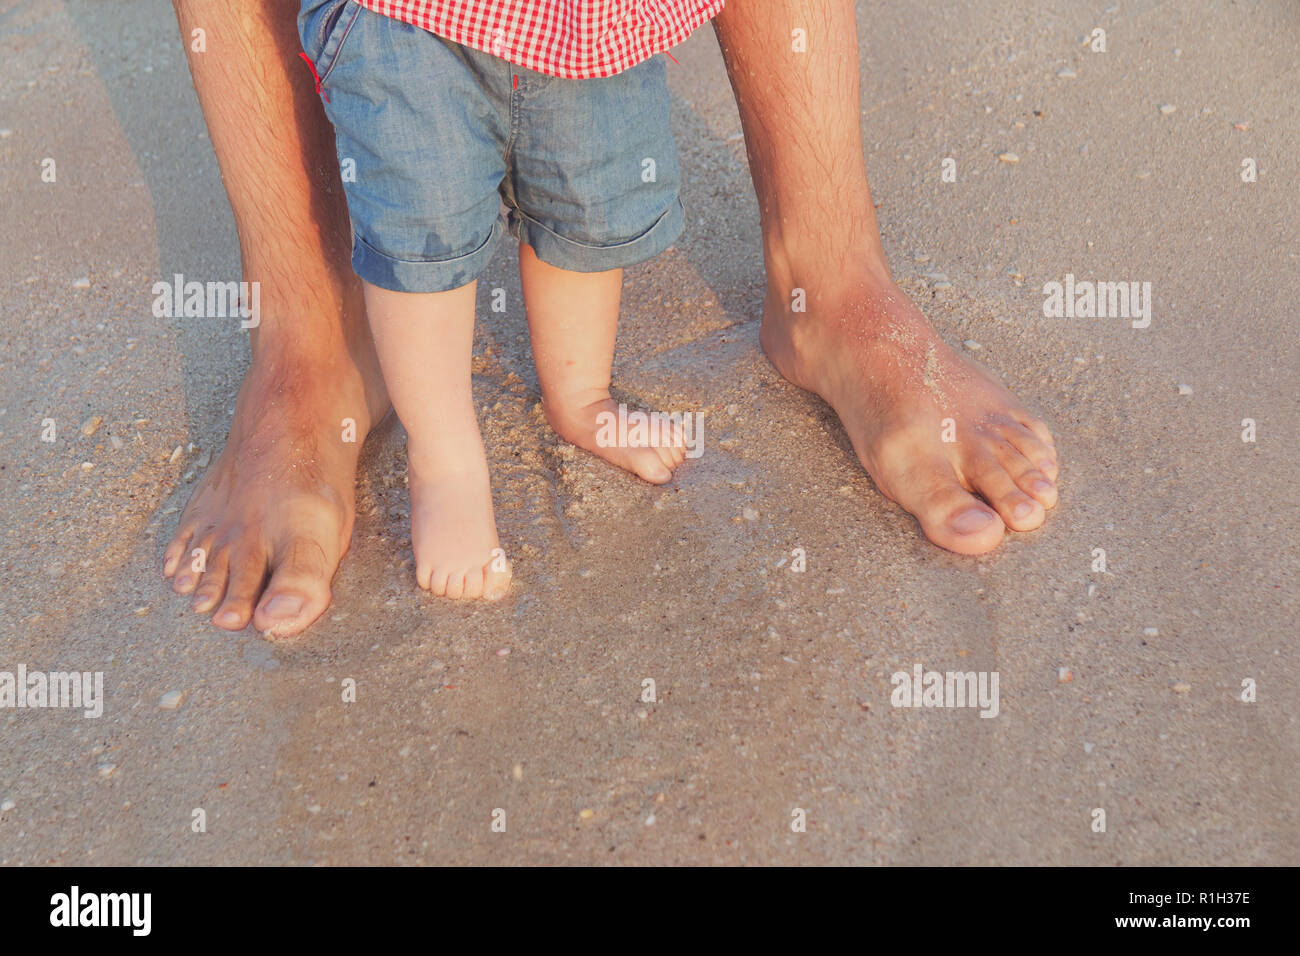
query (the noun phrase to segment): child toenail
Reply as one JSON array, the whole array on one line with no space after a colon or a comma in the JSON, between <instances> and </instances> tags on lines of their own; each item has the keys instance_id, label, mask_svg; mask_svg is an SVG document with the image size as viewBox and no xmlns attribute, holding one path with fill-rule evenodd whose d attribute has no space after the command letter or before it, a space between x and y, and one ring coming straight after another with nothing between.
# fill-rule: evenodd
<instances>
[{"instance_id":1,"label":"child toenail","mask_svg":"<svg viewBox=\"0 0 1300 956\"><path fill-rule=\"evenodd\" d=\"M1050 470L1056 467L1056 462L1049 458L1044 458L1040 463L1039 467L1043 470Z\"/></svg>"},{"instance_id":2,"label":"child toenail","mask_svg":"<svg viewBox=\"0 0 1300 956\"><path fill-rule=\"evenodd\" d=\"M1034 482L1033 487L1035 491L1046 492L1053 490L1054 486L1049 480L1043 479L1039 479Z\"/></svg>"},{"instance_id":3,"label":"child toenail","mask_svg":"<svg viewBox=\"0 0 1300 956\"><path fill-rule=\"evenodd\" d=\"M284 618L294 616L301 612L303 605L302 599L291 595L282 595L272 598L266 605L265 612L269 617Z\"/></svg>"},{"instance_id":4,"label":"child toenail","mask_svg":"<svg viewBox=\"0 0 1300 956\"><path fill-rule=\"evenodd\" d=\"M993 515L981 509L973 508L959 514L951 522L951 527L960 534L970 534L987 527L993 519Z\"/></svg>"},{"instance_id":5,"label":"child toenail","mask_svg":"<svg viewBox=\"0 0 1300 956\"><path fill-rule=\"evenodd\" d=\"M1016 505L1013 511L1015 517L1021 519L1029 516L1033 509L1032 505L1028 502L1022 501Z\"/></svg>"},{"instance_id":6,"label":"child toenail","mask_svg":"<svg viewBox=\"0 0 1300 956\"><path fill-rule=\"evenodd\" d=\"M222 613L217 616L217 621L223 624L229 624L233 625L239 622L239 614L231 609Z\"/></svg>"}]
</instances>

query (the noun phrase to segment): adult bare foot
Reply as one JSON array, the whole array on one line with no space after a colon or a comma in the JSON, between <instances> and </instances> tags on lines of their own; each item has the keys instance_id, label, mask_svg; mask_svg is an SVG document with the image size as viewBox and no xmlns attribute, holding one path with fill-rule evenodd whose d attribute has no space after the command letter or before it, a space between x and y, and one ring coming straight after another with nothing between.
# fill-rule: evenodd
<instances>
[{"instance_id":1,"label":"adult bare foot","mask_svg":"<svg viewBox=\"0 0 1300 956\"><path fill-rule=\"evenodd\" d=\"M929 539L948 550L972 556L994 550L1003 539L1005 528L1023 532L1039 527L1057 500L1058 458L1050 431L987 372L945 344L918 309L882 269L869 269L859 284L809 302L807 313L791 313L789 291L774 283L769 288L761 332L762 349L785 378L827 400L842 421L858 458L883 493L915 516Z\"/></svg>"},{"instance_id":2,"label":"adult bare foot","mask_svg":"<svg viewBox=\"0 0 1300 956\"><path fill-rule=\"evenodd\" d=\"M164 555L163 572L178 593L193 594L193 607L220 627L236 631L251 622L270 637L302 632L330 603L330 581L348 545L353 524L355 467L362 440L390 407L365 316L360 284L350 270L351 234L333 136L310 75L301 63L296 4L261 2L233 4L217 0L174 0L181 38L204 33L206 48L184 47L239 233L243 277L260 285L261 322L253 332L251 366L241 386L228 444L196 490ZM344 442L344 418L354 420L356 442Z\"/></svg>"},{"instance_id":3,"label":"adult bare foot","mask_svg":"<svg viewBox=\"0 0 1300 956\"><path fill-rule=\"evenodd\" d=\"M764 351L787 379L825 398L842 419L859 459L884 493L916 516L928 538L963 555L984 553L996 547L1008 526L1019 531L1038 527L1056 500L1057 456L1049 430L985 372L946 346L889 276L864 165L856 5L846 0L732 0L714 22L743 124L750 169L759 203L768 286L761 336ZM806 24L808 47L791 57L790 23ZM794 289L804 290L809 311L794 314L788 306Z\"/></svg>"},{"instance_id":4,"label":"adult bare foot","mask_svg":"<svg viewBox=\"0 0 1300 956\"><path fill-rule=\"evenodd\" d=\"M198 486L164 555L163 573L178 594L193 594L192 607L222 629L239 630L251 623L268 637L294 635L306 629L330 605L332 577L347 550L353 526L356 464L361 444L371 425L386 414L388 404L372 354L368 357L371 370L363 376L346 348L324 349L311 359L263 342L241 387L227 445ZM343 442L343 419L356 421L356 443ZM202 549L202 560L197 562L194 549Z\"/></svg>"}]
</instances>

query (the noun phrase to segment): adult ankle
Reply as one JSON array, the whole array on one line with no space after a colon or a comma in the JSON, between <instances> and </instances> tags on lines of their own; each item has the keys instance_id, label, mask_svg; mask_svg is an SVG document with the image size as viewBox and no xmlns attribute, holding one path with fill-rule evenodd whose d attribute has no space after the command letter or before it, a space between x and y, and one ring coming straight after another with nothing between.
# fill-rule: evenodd
<instances>
[{"instance_id":1,"label":"adult ankle","mask_svg":"<svg viewBox=\"0 0 1300 956\"><path fill-rule=\"evenodd\" d=\"M797 319L800 309L809 314L815 314L835 302L849 301L866 290L889 288L893 281L879 241L859 241L841 245L838 251L830 247L823 237L804 240L786 236L777 241L765 244L765 259L769 308L785 303L782 311Z\"/></svg>"}]
</instances>

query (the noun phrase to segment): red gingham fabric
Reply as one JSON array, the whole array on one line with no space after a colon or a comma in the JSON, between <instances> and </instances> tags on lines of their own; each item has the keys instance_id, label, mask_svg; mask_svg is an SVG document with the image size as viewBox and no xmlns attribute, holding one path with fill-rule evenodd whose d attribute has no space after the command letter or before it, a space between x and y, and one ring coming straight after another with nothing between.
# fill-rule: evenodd
<instances>
[{"instance_id":1,"label":"red gingham fabric","mask_svg":"<svg viewBox=\"0 0 1300 956\"><path fill-rule=\"evenodd\" d=\"M619 73L685 40L698 27L721 11L727 0L357 0L363 6L376 13L407 22L452 41L505 59L528 69L558 77L575 79L603 77Z\"/></svg>"}]
</instances>

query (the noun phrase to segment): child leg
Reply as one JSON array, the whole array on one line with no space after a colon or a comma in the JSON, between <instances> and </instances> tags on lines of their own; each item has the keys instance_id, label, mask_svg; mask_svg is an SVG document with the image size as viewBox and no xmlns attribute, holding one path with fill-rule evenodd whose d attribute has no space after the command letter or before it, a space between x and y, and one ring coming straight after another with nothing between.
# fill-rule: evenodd
<instances>
[{"instance_id":1,"label":"child leg","mask_svg":"<svg viewBox=\"0 0 1300 956\"><path fill-rule=\"evenodd\" d=\"M686 455L680 435L675 431L654 447L620 447L605 440L610 430L601 425L620 412L609 391L620 301L622 269L596 273L578 273L557 268L541 261L531 247L521 241L519 260L522 285L533 353L548 421L561 437L652 483L666 483Z\"/></svg>"},{"instance_id":2,"label":"child leg","mask_svg":"<svg viewBox=\"0 0 1300 956\"><path fill-rule=\"evenodd\" d=\"M471 387L471 363L476 281L456 289L437 293L401 293L364 283L365 303L382 371L394 408L407 431L412 536L418 584L437 595L455 598L501 597L510 582L510 568L499 548L486 457L478 427Z\"/></svg>"}]
</instances>

